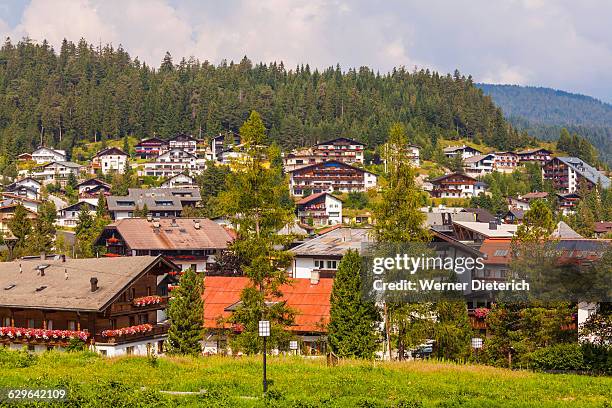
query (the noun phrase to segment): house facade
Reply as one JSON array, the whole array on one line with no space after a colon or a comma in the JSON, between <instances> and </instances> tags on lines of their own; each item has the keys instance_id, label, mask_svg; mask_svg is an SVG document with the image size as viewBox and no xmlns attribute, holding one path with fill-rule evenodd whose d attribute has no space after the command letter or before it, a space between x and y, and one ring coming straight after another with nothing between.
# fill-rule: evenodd
<instances>
[{"instance_id":1,"label":"house facade","mask_svg":"<svg viewBox=\"0 0 612 408\"><path fill-rule=\"evenodd\" d=\"M55 149L46 147L40 147L31 154L31 160L35 161L38 164L44 164L52 162L61 162L66 161L67 156L64 150Z\"/></svg>"},{"instance_id":2,"label":"house facade","mask_svg":"<svg viewBox=\"0 0 612 408\"><path fill-rule=\"evenodd\" d=\"M70 174L72 174L78 178L83 168L83 166L73 162L66 162L62 161L60 162L54 162L46 164L32 171L31 176L43 184L48 184L58 182L64 186Z\"/></svg>"},{"instance_id":3,"label":"house facade","mask_svg":"<svg viewBox=\"0 0 612 408\"><path fill-rule=\"evenodd\" d=\"M215 161L221 161L221 154L226 150L233 148L233 147L241 144L241 136L232 132L227 132L224 134L220 134L212 138L211 143L210 150L213 157Z\"/></svg>"},{"instance_id":4,"label":"house facade","mask_svg":"<svg viewBox=\"0 0 612 408\"><path fill-rule=\"evenodd\" d=\"M134 217L134 211L147 209L147 215L153 217L179 217L182 211L185 206L195 206L201 199L199 188L164 188L142 189L128 189L128 196L107 196L107 207L113 219L117 220Z\"/></svg>"},{"instance_id":5,"label":"house facade","mask_svg":"<svg viewBox=\"0 0 612 408\"><path fill-rule=\"evenodd\" d=\"M338 191L343 192L363 192L376 187L377 183L377 176L369 171L337 161L329 161L300 168L289 172L290 176L290 190L292 195L297 196L301 196L307 194Z\"/></svg>"},{"instance_id":6,"label":"house facade","mask_svg":"<svg viewBox=\"0 0 612 408\"><path fill-rule=\"evenodd\" d=\"M220 254L227 249L228 245L233 239L226 229L211 220L203 218L149 219L143 218L132 218L120 220L105 227L95 244L106 247L108 257L134 256L149 255L155 256L160 255L170 260L177 265L184 271L191 268L197 272L205 272Z\"/></svg>"},{"instance_id":7,"label":"house facade","mask_svg":"<svg viewBox=\"0 0 612 408\"><path fill-rule=\"evenodd\" d=\"M459 154L463 159L466 159L474 156L484 154L480 150L466 145L459 146L450 146L443 149L445 156L449 158L453 158Z\"/></svg>"},{"instance_id":8,"label":"house facade","mask_svg":"<svg viewBox=\"0 0 612 408\"><path fill-rule=\"evenodd\" d=\"M317 143L314 147L316 154L322 156L324 160L333 160L348 164L358 163L363 164L364 162L364 154L365 146L363 143L344 137L329 140L321 143Z\"/></svg>"},{"instance_id":9,"label":"house facade","mask_svg":"<svg viewBox=\"0 0 612 408\"><path fill-rule=\"evenodd\" d=\"M127 168L129 155L120 149L115 147L100 150L92 159L92 172L95 173L98 169L103 173L101 174L117 173L123 174Z\"/></svg>"},{"instance_id":10,"label":"house facade","mask_svg":"<svg viewBox=\"0 0 612 408\"><path fill-rule=\"evenodd\" d=\"M511 173L515 171L519 164L519 157L517 153L508 151L504 152L494 152L494 170L503 173Z\"/></svg>"},{"instance_id":11,"label":"house facade","mask_svg":"<svg viewBox=\"0 0 612 408\"><path fill-rule=\"evenodd\" d=\"M180 149L190 153L195 156L197 149L198 140L193 137L193 136L182 133L180 133L168 140L170 150L175 149Z\"/></svg>"},{"instance_id":12,"label":"house facade","mask_svg":"<svg viewBox=\"0 0 612 408\"><path fill-rule=\"evenodd\" d=\"M142 159L153 159L164 153L169 150L169 145L168 141L162 139L157 137L151 137L153 138L142 139L135 147L135 155Z\"/></svg>"},{"instance_id":13,"label":"house facade","mask_svg":"<svg viewBox=\"0 0 612 408\"><path fill-rule=\"evenodd\" d=\"M537 148L533 149L529 149L518 152L519 162L535 162L543 165L552 159L552 152L546 149L542 148Z\"/></svg>"},{"instance_id":14,"label":"house facade","mask_svg":"<svg viewBox=\"0 0 612 408\"><path fill-rule=\"evenodd\" d=\"M470 176L477 177L492 173L494 169L495 155L491 154L487 154L485 155L477 155L464 159L463 163L464 171Z\"/></svg>"},{"instance_id":15,"label":"house facade","mask_svg":"<svg viewBox=\"0 0 612 408\"><path fill-rule=\"evenodd\" d=\"M577 157L556 157L544 164L543 171L543 179L551 181L555 189L559 190L564 193L572 193L576 192L582 183L589 188L595 188L600 182L604 189L610 188L611 184L610 179L596 169Z\"/></svg>"},{"instance_id":16,"label":"house facade","mask_svg":"<svg viewBox=\"0 0 612 408\"><path fill-rule=\"evenodd\" d=\"M315 193L296 202L296 208L298 219L302 224L311 225L318 227L322 226L342 224L342 201L328 193Z\"/></svg>"},{"instance_id":17,"label":"house facade","mask_svg":"<svg viewBox=\"0 0 612 408\"><path fill-rule=\"evenodd\" d=\"M194 187L194 188L198 186L196 182L194 177L184 174L179 174L166 180L161 184L161 188L189 188Z\"/></svg>"},{"instance_id":18,"label":"house facade","mask_svg":"<svg viewBox=\"0 0 612 408\"><path fill-rule=\"evenodd\" d=\"M94 215L98 206L87 201L81 201L77 203L66 207L61 209L57 212L57 216L55 224L61 227L70 227L74 228L77 224L81 213L84 210L88 211L90 215Z\"/></svg>"},{"instance_id":19,"label":"house facade","mask_svg":"<svg viewBox=\"0 0 612 408\"><path fill-rule=\"evenodd\" d=\"M195 154L183 149L177 148L172 148L169 151L162 154L153 162L145 163L144 171L143 175L148 176L167 178L170 178L186 172L189 173L198 173L205 168L205 162L197 158Z\"/></svg>"},{"instance_id":20,"label":"house facade","mask_svg":"<svg viewBox=\"0 0 612 408\"><path fill-rule=\"evenodd\" d=\"M435 198L470 198L478 195L486 191L486 185L472 177L461 173L452 173L430 180L433 187L429 194Z\"/></svg>"},{"instance_id":21,"label":"house facade","mask_svg":"<svg viewBox=\"0 0 612 408\"><path fill-rule=\"evenodd\" d=\"M163 354L163 344L167 337L168 327L165 310L168 304L168 277L179 268L162 257L146 256L124 258L50 259L42 255L41 259L23 260L0 263L0 285L4 288L0 303L0 343L14 349L25 347L32 351L44 351L54 349L65 349L73 338L81 339L89 349L110 357L122 355L147 355L149 349Z\"/></svg>"}]
</instances>

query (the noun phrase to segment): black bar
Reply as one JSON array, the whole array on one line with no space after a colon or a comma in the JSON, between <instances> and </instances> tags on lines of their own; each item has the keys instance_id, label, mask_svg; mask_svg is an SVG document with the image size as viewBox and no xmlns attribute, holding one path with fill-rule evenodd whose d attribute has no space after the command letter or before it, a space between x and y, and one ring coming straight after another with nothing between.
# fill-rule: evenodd
<instances>
[{"instance_id":1,"label":"black bar","mask_svg":"<svg viewBox=\"0 0 612 408\"><path fill-rule=\"evenodd\" d=\"M267 391L267 383L266 364L266 338L264 335L263 340L263 389L264 395Z\"/></svg>"}]
</instances>

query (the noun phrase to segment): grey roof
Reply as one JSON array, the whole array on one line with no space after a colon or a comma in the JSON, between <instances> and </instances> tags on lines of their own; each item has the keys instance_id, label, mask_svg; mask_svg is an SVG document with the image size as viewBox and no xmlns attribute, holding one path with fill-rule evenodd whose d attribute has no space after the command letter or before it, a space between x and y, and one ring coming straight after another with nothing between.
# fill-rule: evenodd
<instances>
[{"instance_id":1,"label":"grey roof","mask_svg":"<svg viewBox=\"0 0 612 408\"><path fill-rule=\"evenodd\" d=\"M107 206L110 211L127 210L132 210L138 207L141 209L146 205L150 211L161 210L168 211L180 211L183 207L183 203L187 202L191 203L195 203L201 200L200 189L198 188L188 187L190 188L161 188L145 189L129 188L127 196L111 196L107 197Z\"/></svg>"},{"instance_id":2,"label":"grey roof","mask_svg":"<svg viewBox=\"0 0 612 408\"><path fill-rule=\"evenodd\" d=\"M604 189L610 188L611 182L609 178L604 175L596 169L577 157L557 157L558 160L564 163L572 168L582 176L594 184L598 184L600 181Z\"/></svg>"},{"instance_id":3,"label":"grey roof","mask_svg":"<svg viewBox=\"0 0 612 408\"><path fill-rule=\"evenodd\" d=\"M460 150L470 149L483 153L478 149L474 148L470 146L462 145L464 146L449 146L443 149L444 152L454 152Z\"/></svg>"},{"instance_id":4,"label":"grey roof","mask_svg":"<svg viewBox=\"0 0 612 408\"><path fill-rule=\"evenodd\" d=\"M54 164L58 164L64 166L64 167L75 168L79 168L83 167L83 166L77 163L72 162L68 161L54 161L56 162L51 162L42 166L42 167L46 167L50 166Z\"/></svg>"},{"instance_id":5,"label":"grey roof","mask_svg":"<svg viewBox=\"0 0 612 408\"><path fill-rule=\"evenodd\" d=\"M291 250L297 256L342 256L350 249L357 250L361 250L362 243L369 242L373 242L373 238L370 235L371 229L365 228L355 228L341 227L331 230L330 232L307 241Z\"/></svg>"},{"instance_id":6,"label":"grey roof","mask_svg":"<svg viewBox=\"0 0 612 408\"><path fill-rule=\"evenodd\" d=\"M564 239L577 238L584 238L571 228L568 224L563 221L559 221L556 228L551 235L551 237Z\"/></svg>"},{"instance_id":7,"label":"grey roof","mask_svg":"<svg viewBox=\"0 0 612 408\"><path fill-rule=\"evenodd\" d=\"M60 259L54 260L48 259L44 260L34 259L0 263L0 307L12 307L60 310L101 311L125 288L145 271L159 262L164 262L172 268L176 266L160 257L148 256L133 256L135 257L67 259L64 263ZM98 278L98 290L91 292L90 278ZM42 276L35 268L43 264L49 265ZM65 271L68 275L68 279L65 278Z\"/></svg>"}]
</instances>

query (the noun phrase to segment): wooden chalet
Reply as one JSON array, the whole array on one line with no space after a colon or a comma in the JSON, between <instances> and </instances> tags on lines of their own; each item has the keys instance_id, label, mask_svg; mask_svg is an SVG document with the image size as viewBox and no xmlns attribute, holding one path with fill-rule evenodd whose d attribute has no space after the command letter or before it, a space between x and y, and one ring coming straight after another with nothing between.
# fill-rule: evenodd
<instances>
[{"instance_id":1,"label":"wooden chalet","mask_svg":"<svg viewBox=\"0 0 612 408\"><path fill-rule=\"evenodd\" d=\"M299 196L318 193L338 191L343 192L363 192L371 188L375 188L377 184L377 176L369 171L337 161L333 160L303 167L290 171L290 190L292 195Z\"/></svg>"}]
</instances>

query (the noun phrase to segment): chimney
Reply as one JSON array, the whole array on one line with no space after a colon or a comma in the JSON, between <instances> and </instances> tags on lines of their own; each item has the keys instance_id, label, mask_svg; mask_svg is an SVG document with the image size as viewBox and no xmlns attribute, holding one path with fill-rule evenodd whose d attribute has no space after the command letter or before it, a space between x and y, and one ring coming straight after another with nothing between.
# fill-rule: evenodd
<instances>
[{"instance_id":1,"label":"chimney","mask_svg":"<svg viewBox=\"0 0 612 408\"><path fill-rule=\"evenodd\" d=\"M497 220L494 220L489 222L489 230L497 230L497 225L498 227Z\"/></svg>"},{"instance_id":2,"label":"chimney","mask_svg":"<svg viewBox=\"0 0 612 408\"><path fill-rule=\"evenodd\" d=\"M197 230L201 229L200 228L200 220L198 219L194 219L194 228Z\"/></svg>"},{"instance_id":3,"label":"chimney","mask_svg":"<svg viewBox=\"0 0 612 408\"><path fill-rule=\"evenodd\" d=\"M320 275L319 271L315 269L311 271L310 283L313 285L315 285L319 283Z\"/></svg>"},{"instance_id":4,"label":"chimney","mask_svg":"<svg viewBox=\"0 0 612 408\"><path fill-rule=\"evenodd\" d=\"M91 279L90 277L91 292L94 292L98 290L98 280L96 277L92 277Z\"/></svg>"}]
</instances>

